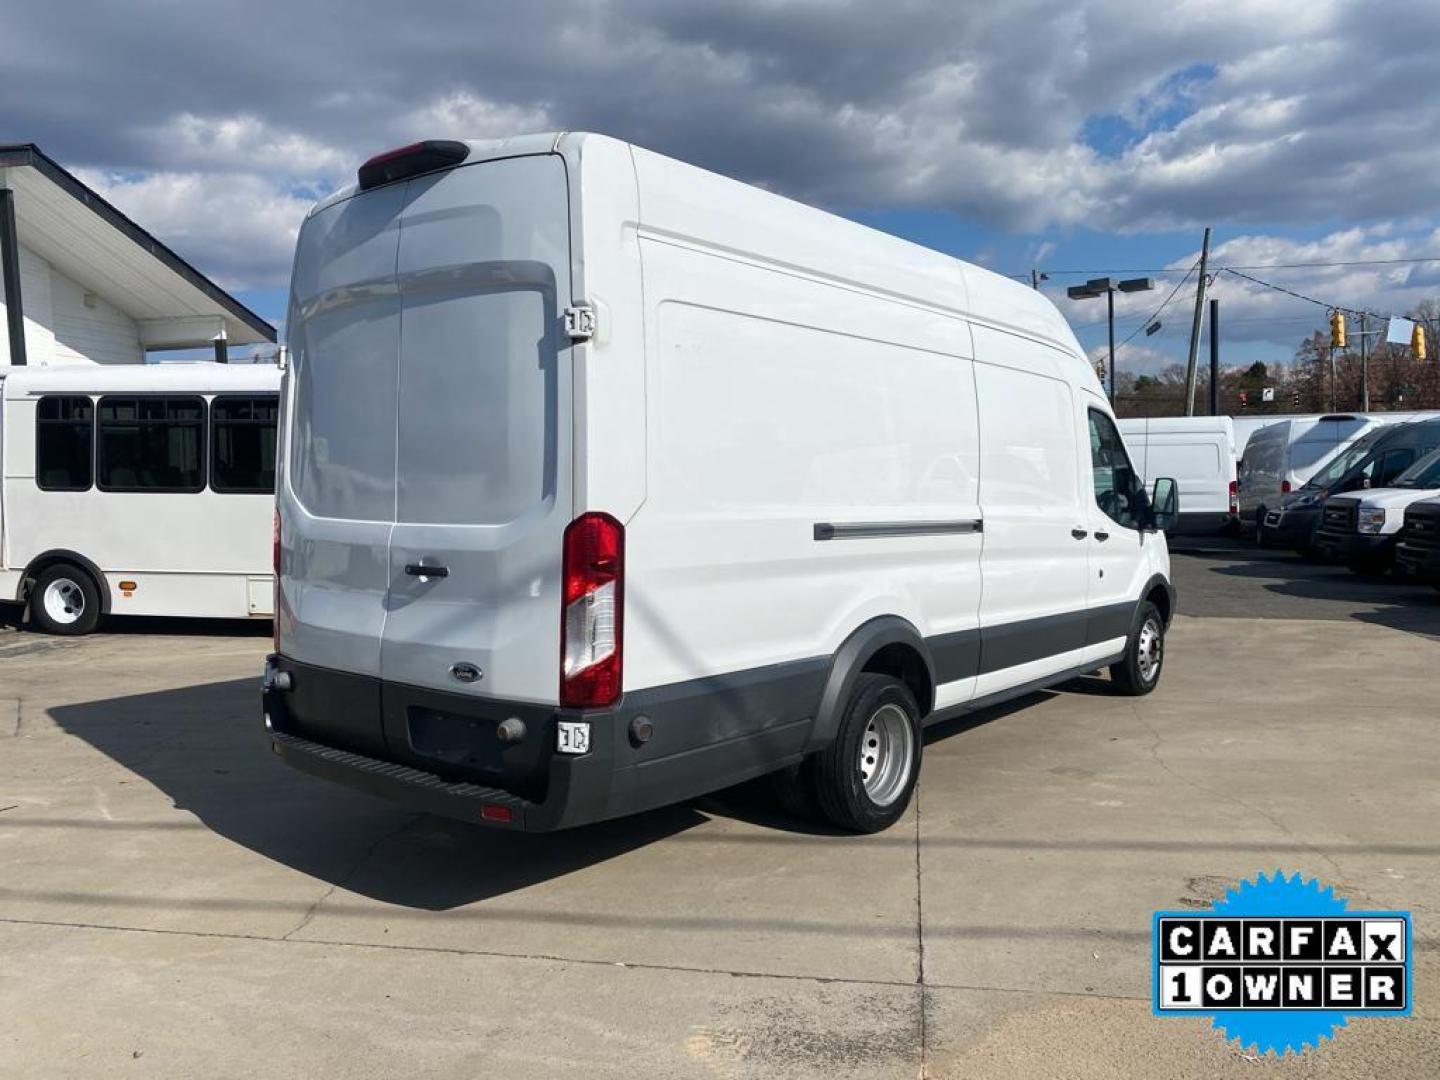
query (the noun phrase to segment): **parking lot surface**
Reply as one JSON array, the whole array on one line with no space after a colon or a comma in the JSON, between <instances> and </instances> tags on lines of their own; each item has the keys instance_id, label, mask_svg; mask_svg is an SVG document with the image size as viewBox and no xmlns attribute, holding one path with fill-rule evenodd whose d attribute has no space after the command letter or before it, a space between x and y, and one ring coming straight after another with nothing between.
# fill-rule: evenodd
<instances>
[{"instance_id":1,"label":"parking lot surface","mask_svg":"<svg viewBox=\"0 0 1440 1080\"><path fill-rule=\"evenodd\" d=\"M0 1077L440 1077L1433 1077L1440 1074L1440 964L1434 956L1440 903L1440 743L1436 737L1440 593L1372 582L1238 544L1206 544L1174 559L1180 602L1161 688L1147 699L1114 698L1098 677L931 730L918 800L896 829L859 839L784 817L755 791L730 792L664 811L551 836L519 837L416 814L286 770L266 754L257 716L259 664L270 643L263 626L131 622L89 639L65 640L0 629ZM1416 921L1415 1016L1357 1020L1299 1059L1255 1058L1196 1020L1151 1016L1149 922L1156 908L1206 907L1242 878L1279 868L1317 875L1357 907L1411 909Z\"/></svg>"}]
</instances>

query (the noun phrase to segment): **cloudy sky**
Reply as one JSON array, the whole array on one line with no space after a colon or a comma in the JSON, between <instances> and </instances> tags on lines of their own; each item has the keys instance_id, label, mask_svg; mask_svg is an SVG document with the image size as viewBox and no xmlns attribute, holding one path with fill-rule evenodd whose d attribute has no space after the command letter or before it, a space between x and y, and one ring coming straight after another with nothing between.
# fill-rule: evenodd
<instances>
[{"instance_id":1,"label":"cloudy sky","mask_svg":"<svg viewBox=\"0 0 1440 1080\"><path fill-rule=\"evenodd\" d=\"M1047 270L1054 296L1093 273L1150 273L1160 289L1121 304L1119 337L1141 326L1196 259L1202 226L1215 226L1214 261L1333 303L1396 312L1440 293L1440 4L1432 0L1066 0L729 0L589 0L225 3L177 0L112 3L4 0L0 53L0 141L33 141L269 318L280 321L295 229L311 201L348 181L364 157L420 137L488 137L545 129L596 129L770 188L1014 275ZM1221 273L1214 290L1221 299L1227 362L1288 358L1300 336L1323 323L1324 310ZM1161 314L1162 331L1127 344L1120 365L1144 371L1183 357L1189 328L1189 283ZM1087 347L1104 344L1103 305L1061 302Z\"/></svg>"}]
</instances>

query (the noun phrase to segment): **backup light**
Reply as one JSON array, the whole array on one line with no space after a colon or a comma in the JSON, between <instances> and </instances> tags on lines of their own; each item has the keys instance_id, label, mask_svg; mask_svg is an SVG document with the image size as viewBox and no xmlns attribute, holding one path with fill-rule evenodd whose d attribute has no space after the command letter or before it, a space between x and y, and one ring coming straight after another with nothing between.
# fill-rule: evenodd
<instances>
[{"instance_id":1,"label":"backup light","mask_svg":"<svg viewBox=\"0 0 1440 1080\"><path fill-rule=\"evenodd\" d=\"M452 140L429 140L414 143L376 155L361 165L357 173L358 187L363 191L385 184L458 165L468 157L469 147L463 142Z\"/></svg>"},{"instance_id":2,"label":"backup light","mask_svg":"<svg viewBox=\"0 0 1440 1080\"><path fill-rule=\"evenodd\" d=\"M623 609L623 526L608 514L594 512L583 514L568 526L564 535L562 575L561 706L571 708L604 708L614 703L621 693Z\"/></svg>"}]
</instances>

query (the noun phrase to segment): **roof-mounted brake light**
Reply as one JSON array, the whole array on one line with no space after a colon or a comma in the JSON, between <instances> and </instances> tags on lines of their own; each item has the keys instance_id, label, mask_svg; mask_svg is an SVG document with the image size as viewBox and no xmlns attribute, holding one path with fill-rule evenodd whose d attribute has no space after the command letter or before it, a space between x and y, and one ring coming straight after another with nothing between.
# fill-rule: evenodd
<instances>
[{"instance_id":1,"label":"roof-mounted brake light","mask_svg":"<svg viewBox=\"0 0 1440 1080\"><path fill-rule=\"evenodd\" d=\"M469 147L463 142L452 140L428 140L415 143L374 156L360 167L357 175L359 189L365 190L418 175L452 167L463 162L469 153Z\"/></svg>"}]
</instances>

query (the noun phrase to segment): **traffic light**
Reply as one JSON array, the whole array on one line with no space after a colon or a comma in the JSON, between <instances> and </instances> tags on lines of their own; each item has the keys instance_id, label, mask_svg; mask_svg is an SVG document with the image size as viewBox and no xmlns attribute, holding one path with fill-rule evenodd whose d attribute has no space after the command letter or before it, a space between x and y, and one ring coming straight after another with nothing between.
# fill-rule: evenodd
<instances>
[{"instance_id":1,"label":"traffic light","mask_svg":"<svg viewBox=\"0 0 1440 1080\"><path fill-rule=\"evenodd\" d=\"M1413 327L1411 344L1414 355L1417 359L1423 360L1427 358L1426 341L1424 326L1417 322Z\"/></svg>"},{"instance_id":2,"label":"traffic light","mask_svg":"<svg viewBox=\"0 0 1440 1080\"><path fill-rule=\"evenodd\" d=\"M1344 314L1337 310L1330 313L1331 338L1331 348L1342 349L1346 347L1346 327Z\"/></svg>"}]
</instances>

